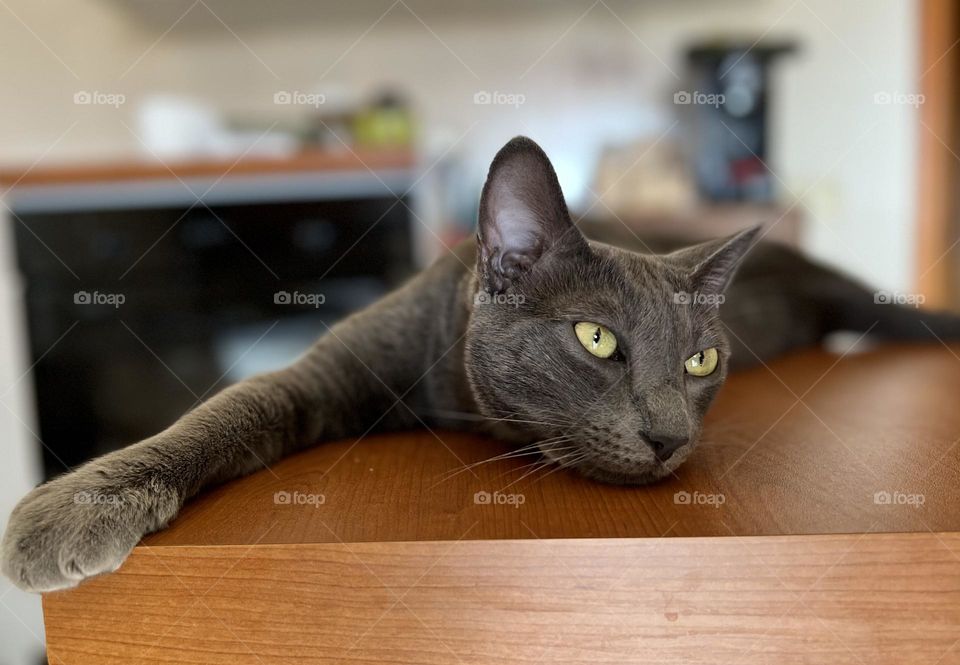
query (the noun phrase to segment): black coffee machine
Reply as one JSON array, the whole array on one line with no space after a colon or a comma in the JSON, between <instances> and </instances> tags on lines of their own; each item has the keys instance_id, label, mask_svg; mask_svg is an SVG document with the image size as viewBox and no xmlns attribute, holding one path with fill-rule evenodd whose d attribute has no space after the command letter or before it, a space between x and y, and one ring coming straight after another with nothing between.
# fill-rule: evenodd
<instances>
[{"instance_id":1,"label":"black coffee machine","mask_svg":"<svg viewBox=\"0 0 960 665\"><path fill-rule=\"evenodd\" d=\"M691 109L690 119L697 184L701 197L710 202L770 202L774 196L774 178L768 169L767 138L768 125L767 110L770 93L770 65L776 57L796 50L793 44L752 44L748 43L713 43L697 45L687 51L691 92L686 93Z\"/></svg>"}]
</instances>

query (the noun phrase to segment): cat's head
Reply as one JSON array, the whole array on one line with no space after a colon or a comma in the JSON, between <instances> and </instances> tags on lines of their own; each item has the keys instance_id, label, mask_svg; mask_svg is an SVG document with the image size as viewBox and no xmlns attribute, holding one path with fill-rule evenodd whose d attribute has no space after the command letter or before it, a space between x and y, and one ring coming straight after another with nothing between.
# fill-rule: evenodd
<instances>
[{"instance_id":1,"label":"cat's head","mask_svg":"<svg viewBox=\"0 0 960 665\"><path fill-rule=\"evenodd\" d=\"M725 379L730 351L717 305L739 262L756 238L757 228L663 256L645 255L588 241L573 224L549 159L531 139L516 138L503 147L492 163L480 202L477 261L477 288L466 341L467 369L473 393L484 416L499 420L499 431L536 442L545 456L603 481L635 483L650 482L669 474L686 459L695 446L705 412Z\"/></svg>"}]
</instances>

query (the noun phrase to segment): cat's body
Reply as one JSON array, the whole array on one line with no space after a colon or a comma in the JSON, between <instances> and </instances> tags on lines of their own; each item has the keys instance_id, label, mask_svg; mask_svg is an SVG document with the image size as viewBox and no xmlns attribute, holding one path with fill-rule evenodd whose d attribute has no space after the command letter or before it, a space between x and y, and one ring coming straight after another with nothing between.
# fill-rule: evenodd
<instances>
[{"instance_id":1,"label":"cat's body","mask_svg":"<svg viewBox=\"0 0 960 665\"><path fill-rule=\"evenodd\" d=\"M694 448L702 416L719 388L731 361L745 365L767 360L790 349L817 343L831 330L846 329L904 337L960 337L960 323L953 317L873 304L873 293L785 248L762 244L743 259L757 235L757 229L661 257L628 252L584 239L571 223L548 160L531 141L517 138L494 161L481 204L479 242L463 244L381 301L334 326L293 366L231 386L150 439L91 462L32 491L15 509L2 543L2 570L21 588L42 591L72 586L88 577L115 569L144 534L162 527L202 488L257 470L294 451L324 441L421 426L475 429L519 443L536 443L543 456L604 481L649 482L675 470ZM588 321L593 342L577 335ZM597 345L605 334L617 349Z\"/></svg>"}]
</instances>

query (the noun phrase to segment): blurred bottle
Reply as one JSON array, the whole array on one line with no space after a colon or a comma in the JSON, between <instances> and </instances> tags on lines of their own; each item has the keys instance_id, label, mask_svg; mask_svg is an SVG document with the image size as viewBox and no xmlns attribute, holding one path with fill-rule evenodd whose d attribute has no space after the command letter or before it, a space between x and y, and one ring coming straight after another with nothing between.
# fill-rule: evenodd
<instances>
[{"instance_id":1,"label":"blurred bottle","mask_svg":"<svg viewBox=\"0 0 960 665\"><path fill-rule=\"evenodd\" d=\"M353 122L355 140L358 147L388 149L408 148L412 145L415 131L413 116L405 99L394 91L386 91L377 96L373 103L359 112Z\"/></svg>"}]
</instances>

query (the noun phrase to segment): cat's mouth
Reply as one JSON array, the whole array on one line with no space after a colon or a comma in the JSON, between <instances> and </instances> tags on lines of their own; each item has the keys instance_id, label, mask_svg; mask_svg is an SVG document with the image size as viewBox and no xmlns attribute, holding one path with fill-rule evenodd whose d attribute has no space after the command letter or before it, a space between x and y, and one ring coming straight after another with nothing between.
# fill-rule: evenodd
<instances>
[{"instance_id":1,"label":"cat's mouth","mask_svg":"<svg viewBox=\"0 0 960 665\"><path fill-rule=\"evenodd\" d=\"M580 446L578 453L559 455L547 445L541 449L544 457L561 466L572 469L591 479L611 484L632 485L650 484L671 475L686 460L695 445L692 441L679 448L669 459L662 461L650 452L649 444L644 441L639 441L633 452L620 448L614 451L606 450L606 446L600 442Z\"/></svg>"}]
</instances>

